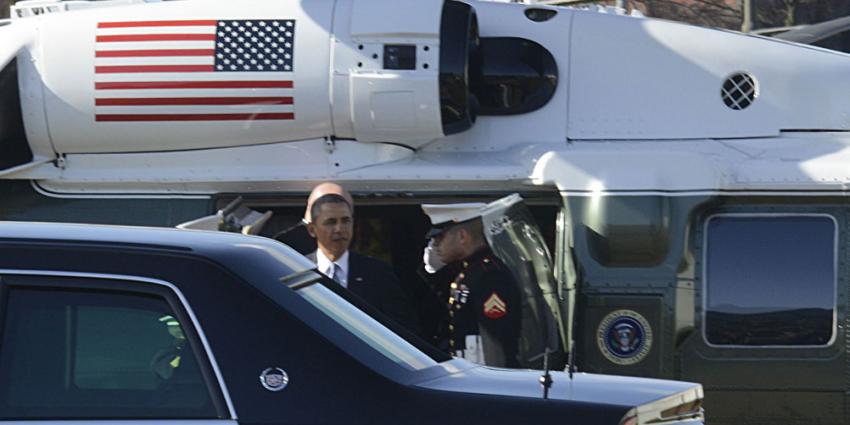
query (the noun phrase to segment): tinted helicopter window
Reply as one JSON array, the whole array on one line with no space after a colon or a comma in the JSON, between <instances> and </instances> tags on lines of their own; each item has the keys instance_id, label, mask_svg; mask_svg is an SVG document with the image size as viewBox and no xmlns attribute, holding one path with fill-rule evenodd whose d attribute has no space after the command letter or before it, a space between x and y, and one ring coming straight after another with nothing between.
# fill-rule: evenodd
<instances>
[{"instance_id":1,"label":"tinted helicopter window","mask_svg":"<svg viewBox=\"0 0 850 425\"><path fill-rule=\"evenodd\" d=\"M832 217L820 215L777 216L757 215L725 215L712 217L706 227L705 275L706 307L704 329L706 342L716 345L752 346L821 346L830 344L834 330L834 311L836 303L836 224Z\"/></svg>"},{"instance_id":2,"label":"tinted helicopter window","mask_svg":"<svg viewBox=\"0 0 850 425\"><path fill-rule=\"evenodd\" d=\"M471 90L478 101L480 115L510 115L531 112L544 106L553 96L557 85L558 75L557 65L552 55L543 46L533 41L519 38L494 37L480 39L480 67L473 70L470 80Z\"/></svg>"}]
</instances>

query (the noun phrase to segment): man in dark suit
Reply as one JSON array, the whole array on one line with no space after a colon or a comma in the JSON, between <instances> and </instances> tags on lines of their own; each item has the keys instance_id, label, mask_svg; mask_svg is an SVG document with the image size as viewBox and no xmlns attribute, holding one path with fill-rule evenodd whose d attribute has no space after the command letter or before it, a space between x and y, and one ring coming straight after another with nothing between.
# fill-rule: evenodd
<instances>
[{"instance_id":1,"label":"man in dark suit","mask_svg":"<svg viewBox=\"0 0 850 425\"><path fill-rule=\"evenodd\" d=\"M398 280L390 267L381 261L351 252L349 248L353 232L353 217L351 205L342 195L332 193L320 197L314 201L310 209L311 220L307 225L307 231L316 241L318 249L307 256L317 264L319 271L325 274L401 325L415 333L420 333L416 310L403 291Z\"/></svg>"}]
</instances>

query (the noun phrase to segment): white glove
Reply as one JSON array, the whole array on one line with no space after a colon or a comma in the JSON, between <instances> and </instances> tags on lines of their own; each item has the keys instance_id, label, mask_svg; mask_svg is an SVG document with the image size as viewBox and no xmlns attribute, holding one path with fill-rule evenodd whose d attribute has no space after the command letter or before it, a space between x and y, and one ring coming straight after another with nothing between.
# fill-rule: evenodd
<instances>
[{"instance_id":1,"label":"white glove","mask_svg":"<svg viewBox=\"0 0 850 425\"><path fill-rule=\"evenodd\" d=\"M431 239L428 244L425 248L423 252L423 258L424 268L427 273L432 274L436 273L436 272L446 265L440 260L439 256L434 253L433 243L435 242Z\"/></svg>"}]
</instances>

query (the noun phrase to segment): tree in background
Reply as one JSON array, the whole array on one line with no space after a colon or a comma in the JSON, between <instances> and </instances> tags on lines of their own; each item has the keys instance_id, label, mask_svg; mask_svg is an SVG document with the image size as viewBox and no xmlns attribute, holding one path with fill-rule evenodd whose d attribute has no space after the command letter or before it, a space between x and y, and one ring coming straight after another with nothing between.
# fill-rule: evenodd
<instances>
[{"instance_id":1,"label":"tree in background","mask_svg":"<svg viewBox=\"0 0 850 425\"><path fill-rule=\"evenodd\" d=\"M743 17L743 0L627 0L627 8L639 9L644 15L654 17L685 22L701 26L740 29ZM816 23L843 16L850 15L850 0L751 0L754 18L754 29L780 27ZM0 0L0 19L9 17L9 7L17 0ZM613 0L604 0L597 3L613 4Z\"/></svg>"},{"instance_id":2,"label":"tree in background","mask_svg":"<svg viewBox=\"0 0 850 425\"><path fill-rule=\"evenodd\" d=\"M821 22L843 16L850 15L850 3L846 0L751 0L753 4L754 18L754 28L765 28L791 26Z\"/></svg>"},{"instance_id":3,"label":"tree in background","mask_svg":"<svg viewBox=\"0 0 850 425\"><path fill-rule=\"evenodd\" d=\"M14 3L14 0L0 0L0 19L4 19L9 17L9 8L12 3Z\"/></svg>"},{"instance_id":4,"label":"tree in background","mask_svg":"<svg viewBox=\"0 0 850 425\"><path fill-rule=\"evenodd\" d=\"M626 0L627 9L637 9L647 16L685 22L696 25L740 30L743 19L743 0ZM750 0L753 13L753 29L781 27L816 23L844 16L850 15L850 1L846 0ZM613 0L597 1L597 3L614 4Z\"/></svg>"},{"instance_id":5,"label":"tree in background","mask_svg":"<svg viewBox=\"0 0 850 425\"><path fill-rule=\"evenodd\" d=\"M739 4L739 0L631 0L632 7L637 9L647 16L685 22L700 26L739 29L742 21L742 9Z\"/></svg>"}]
</instances>

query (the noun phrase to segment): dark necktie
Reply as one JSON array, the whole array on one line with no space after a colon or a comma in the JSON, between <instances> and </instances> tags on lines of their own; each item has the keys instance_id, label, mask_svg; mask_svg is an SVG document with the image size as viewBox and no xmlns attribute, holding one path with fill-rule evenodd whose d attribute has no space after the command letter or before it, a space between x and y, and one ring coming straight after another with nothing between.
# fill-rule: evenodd
<instances>
[{"instance_id":1,"label":"dark necktie","mask_svg":"<svg viewBox=\"0 0 850 425\"><path fill-rule=\"evenodd\" d=\"M342 286L344 286L343 280L342 271L341 267L336 263L333 263L332 272L332 279Z\"/></svg>"}]
</instances>

